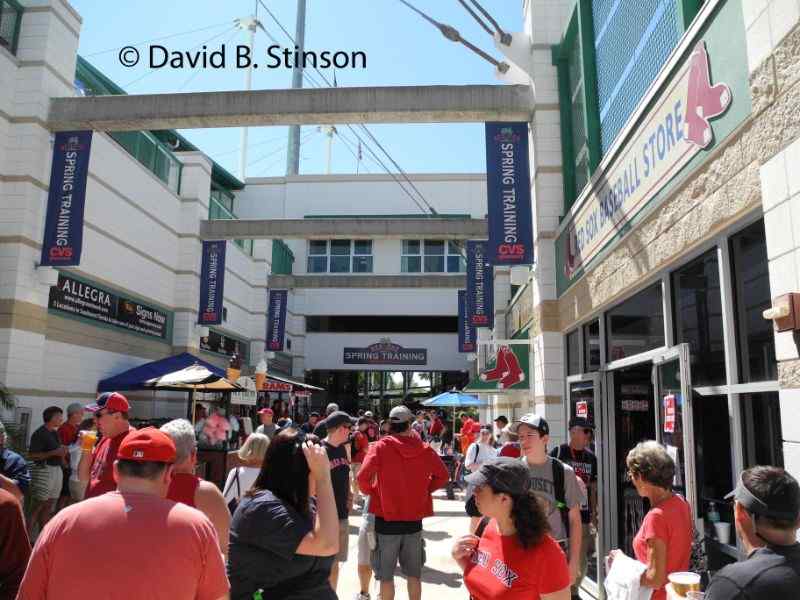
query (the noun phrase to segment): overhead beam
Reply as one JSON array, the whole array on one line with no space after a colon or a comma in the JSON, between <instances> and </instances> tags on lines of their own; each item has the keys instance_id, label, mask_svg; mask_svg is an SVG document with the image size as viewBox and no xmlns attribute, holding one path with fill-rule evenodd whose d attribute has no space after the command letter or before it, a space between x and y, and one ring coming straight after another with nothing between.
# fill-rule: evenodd
<instances>
[{"instance_id":1,"label":"overhead beam","mask_svg":"<svg viewBox=\"0 0 800 600\"><path fill-rule=\"evenodd\" d=\"M356 87L184 93L51 98L47 125L54 131L89 129L107 131L264 126L305 125L359 123L406 123L512 121L529 121L534 109L534 99L531 87L519 85L467 85L451 86Z\"/></svg>"},{"instance_id":2,"label":"overhead beam","mask_svg":"<svg viewBox=\"0 0 800 600\"><path fill-rule=\"evenodd\" d=\"M363 274L359 275L318 275L268 275L268 281L269 287L274 289L285 288L338 288L365 289L402 288L464 288L466 279L464 274L435 275L431 274L392 275Z\"/></svg>"},{"instance_id":3,"label":"overhead beam","mask_svg":"<svg viewBox=\"0 0 800 600\"><path fill-rule=\"evenodd\" d=\"M346 239L357 238L380 239L432 239L461 240L486 238L487 234L487 221L482 219L444 218L440 217L391 219L367 218L348 218L203 220L200 224L200 237L206 240L241 239Z\"/></svg>"}]
</instances>

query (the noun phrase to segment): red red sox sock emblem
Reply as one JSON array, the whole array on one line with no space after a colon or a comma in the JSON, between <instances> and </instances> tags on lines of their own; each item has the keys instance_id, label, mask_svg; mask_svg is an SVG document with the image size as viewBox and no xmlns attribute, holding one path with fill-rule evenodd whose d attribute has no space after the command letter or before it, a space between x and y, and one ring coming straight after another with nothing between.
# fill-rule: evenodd
<instances>
[{"instance_id":1,"label":"red red sox sock emblem","mask_svg":"<svg viewBox=\"0 0 800 600\"><path fill-rule=\"evenodd\" d=\"M525 375L519 363L518 359L509 346L502 346L497 350L496 361L496 366L492 369L486 371L479 376L482 381L498 381L497 385L498 389L507 389L525 380Z\"/></svg>"},{"instance_id":2,"label":"red red sox sock emblem","mask_svg":"<svg viewBox=\"0 0 800 600\"><path fill-rule=\"evenodd\" d=\"M700 41L695 47L690 58L690 67L686 113L685 119L686 123L685 135L687 140L702 148L706 148L712 141L713 133L709 120L724 113L730 104L732 97L730 88L722 82L711 86L708 57L704 42Z\"/></svg>"}]
</instances>

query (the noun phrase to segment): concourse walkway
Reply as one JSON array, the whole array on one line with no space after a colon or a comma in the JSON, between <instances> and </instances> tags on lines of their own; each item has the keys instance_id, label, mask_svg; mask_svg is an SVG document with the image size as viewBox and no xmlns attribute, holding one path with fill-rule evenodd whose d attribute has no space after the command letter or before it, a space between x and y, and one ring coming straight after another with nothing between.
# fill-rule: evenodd
<instances>
[{"instance_id":1,"label":"concourse walkway","mask_svg":"<svg viewBox=\"0 0 800 600\"><path fill-rule=\"evenodd\" d=\"M424 520L423 528L426 545L427 562L422 574L422 598L440 600L463 600L467 595L462 583L462 577L460 569L452 559L450 554L453 543L460 536L468 533L469 519L464 511L464 502L460 500L446 500L444 489L434 493L434 507L435 515ZM347 563L340 563L340 573L337 593L340 600L352 600L359 589L357 573L357 549L358 529L362 520L361 515L351 514L349 519L350 525L349 554ZM398 568L395 576L396 600L407 600L406 583ZM373 579L370 591L372 600L376 600L378 589Z\"/></svg>"}]
</instances>

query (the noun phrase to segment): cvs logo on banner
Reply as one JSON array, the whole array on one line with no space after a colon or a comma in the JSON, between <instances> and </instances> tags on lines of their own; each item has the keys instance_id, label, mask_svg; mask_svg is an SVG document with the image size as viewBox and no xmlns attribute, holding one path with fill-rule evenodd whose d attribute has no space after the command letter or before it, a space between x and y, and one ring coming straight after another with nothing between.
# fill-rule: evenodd
<instances>
[{"instance_id":1,"label":"cvs logo on banner","mask_svg":"<svg viewBox=\"0 0 800 600\"><path fill-rule=\"evenodd\" d=\"M50 248L48 254L51 260L67 260L73 257L73 247L65 247L57 246Z\"/></svg>"},{"instance_id":2,"label":"cvs logo on banner","mask_svg":"<svg viewBox=\"0 0 800 600\"><path fill-rule=\"evenodd\" d=\"M518 257L522 258L525 253L525 246L522 244L502 244L498 246L498 251L501 256L508 257Z\"/></svg>"}]
</instances>

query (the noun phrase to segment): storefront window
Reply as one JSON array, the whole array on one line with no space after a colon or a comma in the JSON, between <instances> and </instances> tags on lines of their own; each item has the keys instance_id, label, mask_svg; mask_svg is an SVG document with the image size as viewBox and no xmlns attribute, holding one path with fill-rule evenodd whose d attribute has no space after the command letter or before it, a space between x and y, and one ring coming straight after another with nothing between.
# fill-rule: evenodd
<instances>
[{"instance_id":1,"label":"storefront window","mask_svg":"<svg viewBox=\"0 0 800 600\"><path fill-rule=\"evenodd\" d=\"M693 419L698 516L705 517L713 501L726 522L732 522L732 515L727 504L720 501L734 486L732 463L730 431L728 407L728 399L727 395L713 396L701 396L694 394Z\"/></svg>"},{"instance_id":2,"label":"storefront window","mask_svg":"<svg viewBox=\"0 0 800 600\"><path fill-rule=\"evenodd\" d=\"M726 383L725 357L719 272L717 249L713 249L672 274L672 285L674 297L674 316L675 338L677 343L689 343L691 351L691 376L693 386L721 385Z\"/></svg>"},{"instance_id":3,"label":"storefront window","mask_svg":"<svg viewBox=\"0 0 800 600\"><path fill-rule=\"evenodd\" d=\"M782 434L779 396L777 392L766 393L744 394L740 396L742 416L744 455L744 468L761 465L783 466Z\"/></svg>"},{"instance_id":4,"label":"storefront window","mask_svg":"<svg viewBox=\"0 0 800 600\"><path fill-rule=\"evenodd\" d=\"M777 380L777 365L772 323L762 317L763 311L771 306L771 293L770 289L764 224L762 219L731 238L730 243L736 314L739 366L741 382Z\"/></svg>"},{"instance_id":5,"label":"storefront window","mask_svg":"<svg viewBox=\"0 0 800 600\"><path fill-rule=\"evenodd\" d=\"M580 342L580 330L575 330L566 335L567 365L567 375L573 375L581 373L581 369L579 352Z\"/></svg>"},{"instance_id":6,"label":"storefront window","mask_svg":"<svg viewBox=\"0 0 800 600\"><path fill-rule=\"evenodd\" d=\"M662 294L661 284L658 283L634 296L609 311L606 316L608 347L608 358L609 362L638 354L665 345Z\"/></svg>"},{"instance_id":7,"label":"storefront window","mask_svg":"<svg viewBox=\"0 0 800 600\"><path fill-rule=\"evenodd\" d=\"M584 360L585 365L584 372L594 372L599 370L600 366L600 324L598 319L583 326Z\"/></svg>"}]
</instances>

